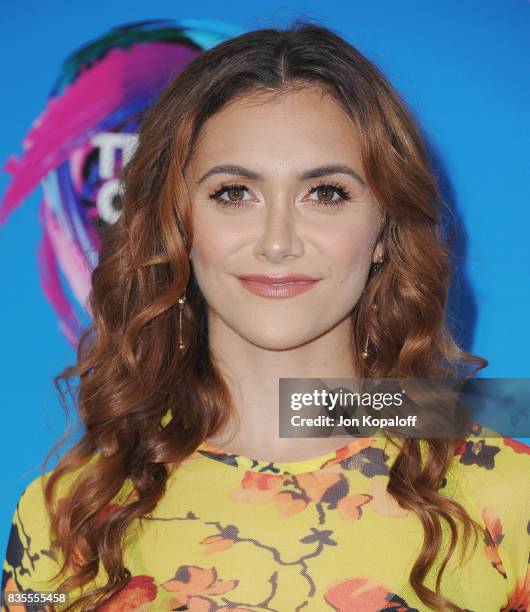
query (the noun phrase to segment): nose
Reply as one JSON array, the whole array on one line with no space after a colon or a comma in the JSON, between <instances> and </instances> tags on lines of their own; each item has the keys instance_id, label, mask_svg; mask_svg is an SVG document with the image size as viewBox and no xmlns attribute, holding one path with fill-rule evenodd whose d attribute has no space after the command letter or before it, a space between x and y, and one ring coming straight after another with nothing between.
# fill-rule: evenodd
<instances>
[{"instance_id":1,"label":"nose","mask_svg":"<svg viewBox=\"0 0 530 612\"><path fill-rule=\"evenodd\" d=\"M287 199L279 198L272 202L268 202L264 209L263 228L259 239L254 246L254 254L260 259L264 258L273 263L279 263L288 258L298 258L304 253L304 244L298 232L296 212Z\"/></svg>"}]
</instances>

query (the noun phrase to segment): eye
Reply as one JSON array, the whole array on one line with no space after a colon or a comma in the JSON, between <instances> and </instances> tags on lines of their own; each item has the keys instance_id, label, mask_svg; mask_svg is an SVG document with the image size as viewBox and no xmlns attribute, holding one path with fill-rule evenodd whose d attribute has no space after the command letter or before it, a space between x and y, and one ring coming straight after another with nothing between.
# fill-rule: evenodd
<instances>
[{"instance_id":1,"label":"eye","mask_svg":"<svg viewBox=\"0 0 530 612\"><path fill-rule=\"evenodd\" d=\"M311 188L308 195L316 193L318 198L309 198L309 201L314 202L318 205L328 208L334 208L344 205L346 201L350 200L349 192L341 185L329 183L321 183ZM224 184L217 190L208 196L224 208L239 208L245 205L246 202L253 201L252 197L244 198L244 193L248 191L248 187L242 184ZM226 192L227 198L221 197Z\"/></svg>"},{"instance_id":2,"label":"eye","mask_svg":"<svg viewBox=\"0 0 530 612\"><path fill-rule=\"evenodd\" d=\"M229 185L224 185L216 191L209 195L209 197L217 202L223 207L230 208L237 208L243 206L245 202L252 201L251 196L247 199L243 199L243 193L248 192L248 188L244 185L238 184L227 184ZM228 199L220 197L226 192L227 193Z\"/></svg>"},{"instance_id":3,"label":"eye","mask_svg":"<svg viewBox=\"0 0 530 612\"><path fill-rule=\"evenodd\" d=\"M347 190L342 186L338 184L323 183L315 186L310 189L309 194L317 193L317 199L310 198L310 201L315 202L319 205L330 208L336 207L344 205L346 201L350 200L350 196ZM338 197L334 198L336 194Z\"/></svg>"}]
</instances>

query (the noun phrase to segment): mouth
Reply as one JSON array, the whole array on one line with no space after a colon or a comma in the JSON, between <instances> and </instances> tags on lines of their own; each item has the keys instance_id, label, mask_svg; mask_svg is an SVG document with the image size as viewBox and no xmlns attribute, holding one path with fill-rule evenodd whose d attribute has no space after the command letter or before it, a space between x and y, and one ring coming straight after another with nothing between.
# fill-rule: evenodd
<instances>
[{"instance_id":1,"label":"mouth","mask_svg":"<svg viewBox=\"0 0 530 612\"><path fill-rule=\"evenodd\" d=\"M320 279L300 274L278 277L262 275L242 275L237 277L241 285L250 292L261 297L272 298L290 298L305 292L315 286Z\"/></svg>"},{"instance_id":2,"label":"mouth","mask_svg":"<svg viewBox=\"0 0 530 612\"><path fill-rule=\"evenodd\" d=\"M255 274L249 274L245 275L239 275L238 278L245 280L269 284L284 284L298 282L313 282L321 279L302 274L295 274L284 276L275 276Z\"/></svg>"}]
</instances>

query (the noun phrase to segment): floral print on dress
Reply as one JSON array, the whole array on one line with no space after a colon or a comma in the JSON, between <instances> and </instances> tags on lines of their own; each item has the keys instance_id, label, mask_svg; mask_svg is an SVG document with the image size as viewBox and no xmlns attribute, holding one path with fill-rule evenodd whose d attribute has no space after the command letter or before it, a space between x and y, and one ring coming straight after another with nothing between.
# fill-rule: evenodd
<instances>
[{"instance_id":1,"label":"floral print on dress","mask_svg":"<svg viewBox=\"0 0 530 612\"><path fill-rule=\"evenodd\" d=\"M139 575L131 578L124 588L117 593L107 602L97 608L102 612L126 612L134 610L138 612L150 610L149 602L153 602L157 594L157 589L152 577L145 575Z\"/></svg>"},{"instance_id":2,"label":"floral print on dress","mask_svg":"<svg viewBox=\"0 0 530 612\"><path fill-rule=\"evenodd\" d=\"M382 449L372 448L366 448L359 452L340 461L341 467L346 470L359 470L360 473L369 478L380 475L386 477L389 473L389 469L386 463L387 457Z\"/></svg>"},{"instance_id":3,"label":"floral print on dress","mask_svg":"<svg viewBox=\"0 0 530 612\"><path fill-rule=\"evenodd\" d=\"M349 612L367 610L381 612L389 610L400 612L420 612L415 608L410 608L404 600L388 590L384 585L369 577L356 577L345 580L340 580L327 586L324 597L325 601L337 612Z\"/></svg>"},{"instance_id":4,"label":"floral print on dress","mask_svg":"<svg viewBox=\"0 0 530 612\"><path fill-rule=\"evenodd\" d=\"M530 609L530 568L524 577L518 579L515 586L510 594L507 605L499 612L528 612Z\"/></svg>"},{"instance_id":5,"label":"floral print on dress","mask_svg":"<svg viewBox=\"0 0 530 612\"><path fill-rule=\"evenodd\" d=\"M222 580L218 577L215 567L204 568L195 566L180 566L172 578L164 582L162 586L165 590L171 593L170 605L177 609L185 605L191 611L198 611L221 610L225 608L211 607L216 604L206 596L211 595L223 595L233 590L238 584L238 579Z\"/></svg>"},{"instance_id":6,"label":"floral print on dress","mask_svg":"<svg viewBox=\"0 0 530 612\"><path fill-rule=\"evenodd\" d=\"M179 464L169 479L166 493L154 512L131 526L126 566L132 576L128 583L99 609L103 612L155 612L159 611L230 612L354 612L418 612L426 609L408 582L409 571L422 542L421 525L413 512L402 508L387 491L391 454L377 439L355 439L342 448L312 460L282 464L230 454L206 444ZM521 559L520 538L528 538L529 516L523 516L524 504L509 497L511 490L524 496L524 476L530 469L529 447L508 438L487 438L479 426L462 445L441 484L447 496L459 491L456 482L464 482L466 495L457 499L470 511L478 512L486 528L483 542L474 551L465 569L466 589L461 589L459 566L450 566L443 593L467 612L530 612L530 579ZM29 593L46 589L42 582L59 568L50 543L39 480L33 481L21 497L13 516L2 581L3 590ZM120 494L101 510L97 519L103 520L136 496Z\"/></svg>"},{"instance_id":7,"label":"floral print on dress","mask_svg":"<svg viewBox=\"0 0 530 612\"><path fill-rule=\"evenodd\" d=\"M337 510L340 517L349 521L359 519L362 514L362 507L372 499L371 495L363 494L350 494L348 481L344 474L324 471L295 475L287 477L264 474L247 471L241 481L241 486L230 494L230 499L255 504L273 503L279 516L291 517L303 512L309 507L315 508L319 524L323 524L326 519L326 513Z\"/></svg>"},{"instance_id":8,"label":"floral print on dress","mask_svg":"<svg viewBox=\"0 0 530 612\"><path fill-rule=\"evenodd\" d=\"M495 569L506 579L507 575L501 558L499 554L499 547L505 535L502 532L502 524L499 518L493 509L483 507L481 513L486 527L485 542L485 550L487 558Z\"/></svg>"},{"instance_id":9,"label":"floral print on dress","mask_svg":"<svg viewBox=\"0 0 530 612\"><path fill-rule=\"evenodd\" d=\"M386 490L387 484L387 480L375 480L371 483L370 490L371 502L370 507L373 511L385 517L398 518L406 517L410 512L410 510L402 508L398 503Z\"/></svg>"},{"instance_id":10,"label":"floral print on dress","mask_svg":"<svg viewBox=\"0 0 530 612\"><path fill-rule=\"evenodd\" d=\"M460 462L466 465L476 465L492 471L495 466L495 457L500 451L499 446L491 445L487 444L485 440L482 439L478 441L469 440L465 442L459 450L459 454L461 454Z\"/></svg>"}]
</instances>

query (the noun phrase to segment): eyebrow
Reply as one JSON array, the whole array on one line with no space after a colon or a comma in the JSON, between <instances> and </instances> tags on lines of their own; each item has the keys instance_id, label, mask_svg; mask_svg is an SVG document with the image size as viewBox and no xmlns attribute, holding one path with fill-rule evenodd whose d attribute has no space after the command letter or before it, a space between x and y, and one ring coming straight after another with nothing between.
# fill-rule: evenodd
<instances>
[{"instance_id":1,"label":"eyebrow","mask_svg":"<svg viewBox=\"0 0 530 612\"><path fill-rule=\"evenodd\" d=\"M367 186L365 182L355 170L348 166L343 164L330 164L310 169L301 173L296 177L299 181L317 178L334 174L343 174L351 176L356 180L364 187ZM243 177L252 180L263 180L264 176L254 171L238 165L228 164L214 166L206 172L196 183L199 184L209 177L215 174L231 174Z\"/></svg>"}]
</instances>

